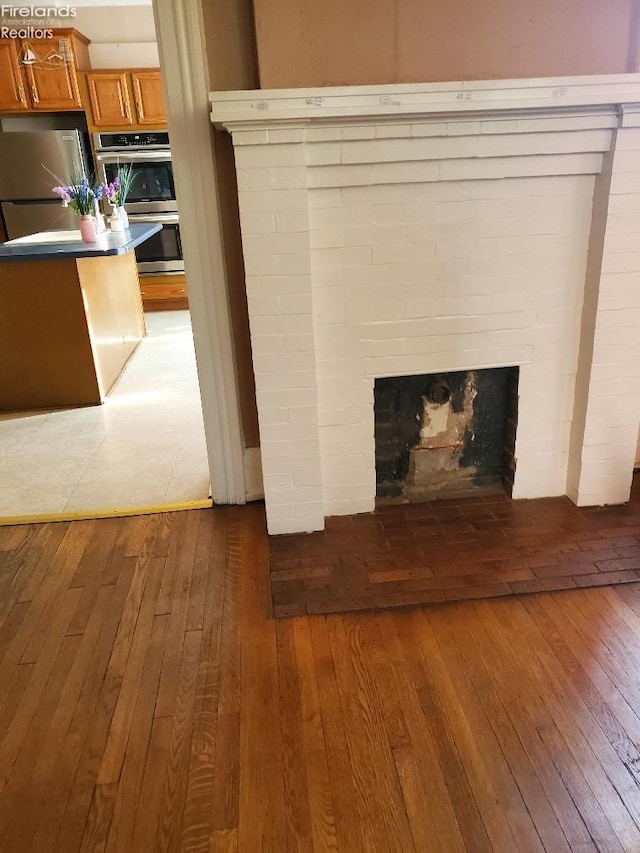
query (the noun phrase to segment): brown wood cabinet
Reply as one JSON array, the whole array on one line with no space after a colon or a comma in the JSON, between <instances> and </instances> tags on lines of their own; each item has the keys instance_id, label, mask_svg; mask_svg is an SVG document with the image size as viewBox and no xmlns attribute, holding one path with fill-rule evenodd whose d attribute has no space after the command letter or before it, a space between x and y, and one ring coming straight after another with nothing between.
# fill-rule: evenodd
<instances>
[{"instance_id":1,"label":"brown wood cabinet","mask_svg":"<svg viewBox=\"0 0 640 853\"><path fill-rule=\"evenodd\" d=\"M151 70L149 71L135 71L131 73L131 77L137 116L139 124L144 126L162 124L166 123L166 112L160 71Z\"/></svg>"},{"instance_id":2,"label":"brown wood cabinet","mask_svg":"<svg viewBox=\"0 0 640 853\"><path fill-rule=\"evenodd\" d=\"M37 409L101 404L146 332L134 250L122 255L34 260L2 260L2 286L0 290L0 313L5 321L0 343L0 362L5 380L0 385L0 411L27 411Z\"/></svg>"},{"instance_id":3,"label":"brown wood cabinet","mask_svg":"<svg viewBox=\"0 0 640 853\"><path fill-rule=\"evenodd\" d=\"M133 125L131 102L127 80L127 74L123 72L90 72L86 74L87 87L94 126L99 127L124 127Z\"/></svg>"},{"instance_id":4,"label":"brown wood cabinet","mask_svg":"<svg viewBox=\"0 0 640 853\"><path fill-rule=\"evenodd\" d=\"M166 127L166 116L160 71L156 69L138 69L130 70L118 69L91 71L85 74L86 88L85 106L90 128L103 129L158 127Z\"/></svg>"},{"instance_id":5,"label":"brown wood cabinet","mask_svg":"<svg viewBox=\"0 0 640 853\"><path fill-rule=\"evenodd\" d=\"M188 308L188 302L185 273L176 273L178 274L148 275L141 274L139 278L143 304L145 311L179 310Z\"/></svg>"},{"instance_id":6,"label":"brown wood cabinet","mask_svg":"<svg viewBox=\"0 0 640 853\"><path fill-rule=\"evenodd\" d=\"M74 29L64 30L55 30L52 39L0 39L0 110L10 112L27 110L34 111L58 111L82 109L77 71L89 68L88 40ZM24 63L27 56L35 56L34 62Z\"/></svg>"},{"instance_id":7,"label":"brown wood cabinet","mask_svg":"<svg viewBox=\"0 0 640 853\"><path fill-rule=\"evenodd\" d=\"M0 110L5 111L24 110L28 109L18 56L16 41L11 39L0 39Z\"/></svg>"}]
</instances>

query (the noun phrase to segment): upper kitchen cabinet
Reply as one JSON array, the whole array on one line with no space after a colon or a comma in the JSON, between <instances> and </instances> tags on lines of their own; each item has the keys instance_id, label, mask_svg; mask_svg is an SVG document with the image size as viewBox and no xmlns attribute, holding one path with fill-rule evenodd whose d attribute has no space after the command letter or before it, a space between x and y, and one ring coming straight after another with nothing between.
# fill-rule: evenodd
<instances>
[{"instance_id":1,"label":"upper kitchen cabinet","mask_svg":"<svg viewBox=\"0 0 640 853\"><path fill-rule=\"evenodd\" d=\"M131 73L131 77L138 120L139 125L150 126L161 124L166 124L166 115L160 71L152 70L148 71L135 71Z\"/></svg>"},{"instance_id":2,"label":"upper kitchen cabinet","mask_svg":"<svg viewBox=\"0 0 640 853\"><path fill-rule=\"evenodd\" d=\"M160 71L155 69L140 69L136 70L114 69L92 71L82 75L86 83L86 92L85 103L90 129L117 129L122 127L141 128L153 127L157 128L166 127L166 117Z\"/></svg>"},{"instance_id":3,"label":"upper kitchen cabinet","mask_svg":"<svg viewBox=\"0 0 640 853\"><path fill-rule=\"evenodd\" d=\"M100 72L87 72L86 80L93 126L101 128L115 128L132 126L134 122L132 115L131 101L127 79L128 75L124 72Z\"/></svg>"},{"instance_id":4,"label":"upper kitchen cabinet","mask_svg":"<svg viewBox=\"0 0 640 853\"><path fill-rule=\"evenodd\" d=\"M82 105L78 83L77 71L89 68L88 40L73 29L56 29L52 38L44 39L3 39L0 43L0 109L7 111L27 110L45 111L81 110Z\"/></svg>"},{"instance_id":5,"label":"upper kitchen cabinet","mask_svg":"<svg viewBox=\"0 0 640 853\"><path fill-rule=\"evenodd\" d=\"M36 60L24 66L26 74L28 93L31 97L33 108L38 110L55 111L70 109L81 109L82 105L76 71L89 68L88 40L75 31L56 31L53 39L23 41L24 48L32 51L36 55Z\"/></svg>"},{"instance_id":6,"label":"upper kitchen cabinet","mask_svg":"<svg viewBox=\"0 0 640 853\"><path fill-rule=\"evenodd\" d=\"M28 109L20 68L17 49L15 40L7 39L0 39L0 111L15 111Z\"/></svg>"}]
</instances>

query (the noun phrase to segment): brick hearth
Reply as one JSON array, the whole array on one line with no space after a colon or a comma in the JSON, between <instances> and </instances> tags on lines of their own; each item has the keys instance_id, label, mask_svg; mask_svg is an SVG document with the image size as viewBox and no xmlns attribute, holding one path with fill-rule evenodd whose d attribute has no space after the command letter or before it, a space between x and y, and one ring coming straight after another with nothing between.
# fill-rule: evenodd
<instances>
[{"instance_id":1,"label":"brick hearth","mask_svg":"<svg viewBox=\"0 0 640 853\"><path fill-rule=\"evenodd\" d=\"M270 572L274 615L284 616L394 607L631 582L640 580L640 475L636 475L629 505L599 508L579 508L566 498L513 501L503 495L381 507L374 514L328 518L324 532L270 538Z\"/></svg>"}]
</instances>

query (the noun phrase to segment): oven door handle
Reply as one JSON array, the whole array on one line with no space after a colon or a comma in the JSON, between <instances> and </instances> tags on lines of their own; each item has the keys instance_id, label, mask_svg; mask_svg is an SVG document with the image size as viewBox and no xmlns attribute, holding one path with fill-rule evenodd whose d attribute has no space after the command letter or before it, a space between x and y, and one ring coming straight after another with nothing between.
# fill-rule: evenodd
<instances>
[{"instance_id":1,"label":"oven door handle","mask_svg":"<svg viewBox=\"0 0 640 853\"><path fill-rule=\"evenodd\" d=\"M167 150L163 150L155 149L156 150L133 151L127 150L117 153L112 152L106 153L96 153L96 162L108 164L118 164L126 162L134 162L154 161L158 162L167 161L172 161L171 152Z\"/></svg>"},{"instance_id":2,"label":"oven door handle","mask_svg":"<svg viewBox=\"0 0 640 853\"><path fill-rule=\"evenodd\" d=\"M162 224L179 224L179 218L178 214L145 214L129 213L128 217L131 222L158 222Z\"/></svg>"}]
</instances>

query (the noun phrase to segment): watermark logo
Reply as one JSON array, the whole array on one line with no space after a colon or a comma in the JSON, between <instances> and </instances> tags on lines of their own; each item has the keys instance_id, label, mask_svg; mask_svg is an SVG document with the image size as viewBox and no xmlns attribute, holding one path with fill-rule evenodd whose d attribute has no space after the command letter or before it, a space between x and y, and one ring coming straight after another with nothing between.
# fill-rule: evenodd
<instances>
[{"instance_id":1,"label":"watermark logo","mask_svg":"<svg viewBox=\"0 0 640 853\"><path fill-rule=\"evenodd\" d=\"M77 12L76 8L69 5L51 6L0 4L0 38L7 39L49 39L54 37L54 28L66 25L76 16Z\"/></svg>"},{"instance_id":2,"label":"watermark logo","mask_svg":"<svg viewBox=\"0 0 640 853\"><path fill-rule=\"evenodd\" d=\"M18 20L35 19L40 20L47 19L51 20L60 19L67 19L74 18L77 14L76 8L68 5L52 6L40 6L36 5L22 6L17 6L10 4L0 4L0 17Z\"/></svg>"}]
</instances>

